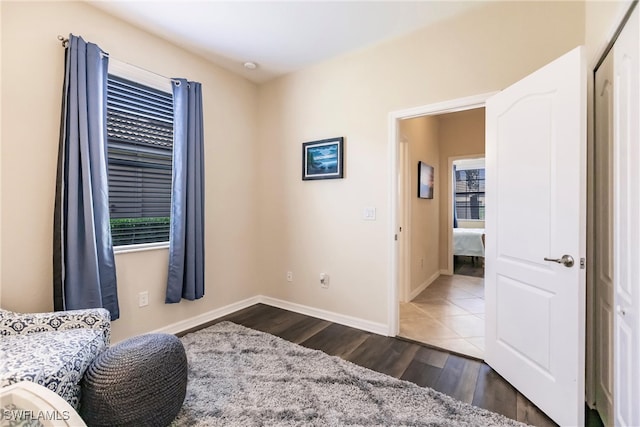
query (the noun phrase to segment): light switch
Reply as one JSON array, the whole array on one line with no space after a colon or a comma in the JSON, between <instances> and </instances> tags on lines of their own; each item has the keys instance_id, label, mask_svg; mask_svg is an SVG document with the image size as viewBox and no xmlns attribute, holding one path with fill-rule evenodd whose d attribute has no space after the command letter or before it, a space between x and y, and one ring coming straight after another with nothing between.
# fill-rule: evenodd
<instances>
[{"instance_id":1,"label":"light switch","mask_svg":"<svg viewBox=\"0 0 640 427\"><path fill-rule=\"evenodd\" d=\"M366 220L375 220L376 218L376 208L374 207L365 207L363 210L363 219Z\"/></svg>"}]
</instances>

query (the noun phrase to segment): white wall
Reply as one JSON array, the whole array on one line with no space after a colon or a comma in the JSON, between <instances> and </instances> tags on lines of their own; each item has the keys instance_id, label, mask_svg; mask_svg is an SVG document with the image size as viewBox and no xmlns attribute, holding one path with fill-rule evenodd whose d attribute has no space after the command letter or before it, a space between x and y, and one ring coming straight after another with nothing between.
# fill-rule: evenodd
<instances>
[{"instance_id":1,"label":"white wall","mask_svg":"<svg viewBox=\"0 0 640 427\"><path fill-rule=\"evenodd\" d=\"M166 326L255 295L260 293L255 240L257 223L255 152L258 93L255 85L167 42L110 16L84 2L25 2L1 1L2 115L0 163L1 171L1 261L2 307L18 311L44 311L52 309L52 228L64 53L57 36L73 33L97 44L114 58L166 76L182 77L202 82L205 134L206 294L200 301L164 305L168 253L167 249L116 255L116 261L121 318L113 323L113 339L117 341L128 336ZM137 308L138 291L149 291L149 307Z\"/></svg>"},{"instance_id":2,"label":"white wall","mask_svg":"<svg viewBox=\"0 0 640 427\"><path fill-rule=\"evenodd\" d=\"M259 141L260 179L258 186L260 209L260 268L267 295L380 323L387 323L388 289L390 270L389 246L393 243L389 225L390 199L389 142L387 138L388 112L499 90L516 81L583 42L584 36L584 2L495 2L467 14L401 38L282 77L260 87ZM343 135L346 139L346 179L320 182L302 182L300 178L301 144L306 141ZM376 206L378 215L377 221L362 221L361 214L363 206ZM331 288L321 290L317 277L322 270L332 274ZM294 271L294 283L287 283L284 277L287 270Z\"/></svg>"}]
</instances>

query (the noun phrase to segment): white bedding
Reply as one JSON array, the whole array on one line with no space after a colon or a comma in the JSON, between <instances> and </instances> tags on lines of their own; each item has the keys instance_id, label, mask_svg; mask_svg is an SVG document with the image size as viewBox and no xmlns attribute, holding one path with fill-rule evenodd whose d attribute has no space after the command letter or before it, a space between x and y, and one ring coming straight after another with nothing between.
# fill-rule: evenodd
<instances>
[{"instance_id":1,"label":"white bedding","mask_svg":"<svg viewBox=\"0 0 640 427\"><path fill-rule=\"evenodd\" d=\"M484 257L485 255L483 239L484 229L478 228L453 228L454 248L454 255L469 256L477 256Z\"/></svg>"}]
</instances>

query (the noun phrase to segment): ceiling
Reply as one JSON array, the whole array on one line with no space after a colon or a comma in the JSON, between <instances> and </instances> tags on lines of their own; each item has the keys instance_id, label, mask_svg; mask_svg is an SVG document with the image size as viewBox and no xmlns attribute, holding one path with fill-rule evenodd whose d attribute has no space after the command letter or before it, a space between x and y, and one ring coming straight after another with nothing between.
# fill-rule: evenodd
<instances>
[{"instance_id":1,"label":"ceiling","mask_svg":"<svg viewBox=\"0 0 640 427\"><path fill-rule=\"evenodd\" d=\"M481 5L482 0L464 1L308 1L302 0L276 1L162 0L158 1L140 0L117 1L87 0L96 7L202 56L226 69L259 83L340 55L395 38ZM256 70L248 70L243 65L247 60L257 64Z\"/></svg>"}]
</instances>

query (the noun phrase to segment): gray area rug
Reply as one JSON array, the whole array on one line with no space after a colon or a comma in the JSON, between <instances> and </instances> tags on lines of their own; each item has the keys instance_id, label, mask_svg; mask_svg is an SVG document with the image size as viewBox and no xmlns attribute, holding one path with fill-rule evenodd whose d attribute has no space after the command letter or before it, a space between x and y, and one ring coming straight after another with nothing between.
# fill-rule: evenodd
<instances>
[{"instance_id":1,"label":"gray area rug","mask_svg":"<svg viewBox=\"0 0 640 427\"><path fill-rule=\"evenodd\" d=\"M439 392L369 370L339 358L294 344L277 337L228 322L223 322L202 330L188 334L181 338L186 350L189 366L189 377L185 402L172 426L467 426L522 426L522 424L502 416L456 400Z\"/></svg>"}]
</instances>

